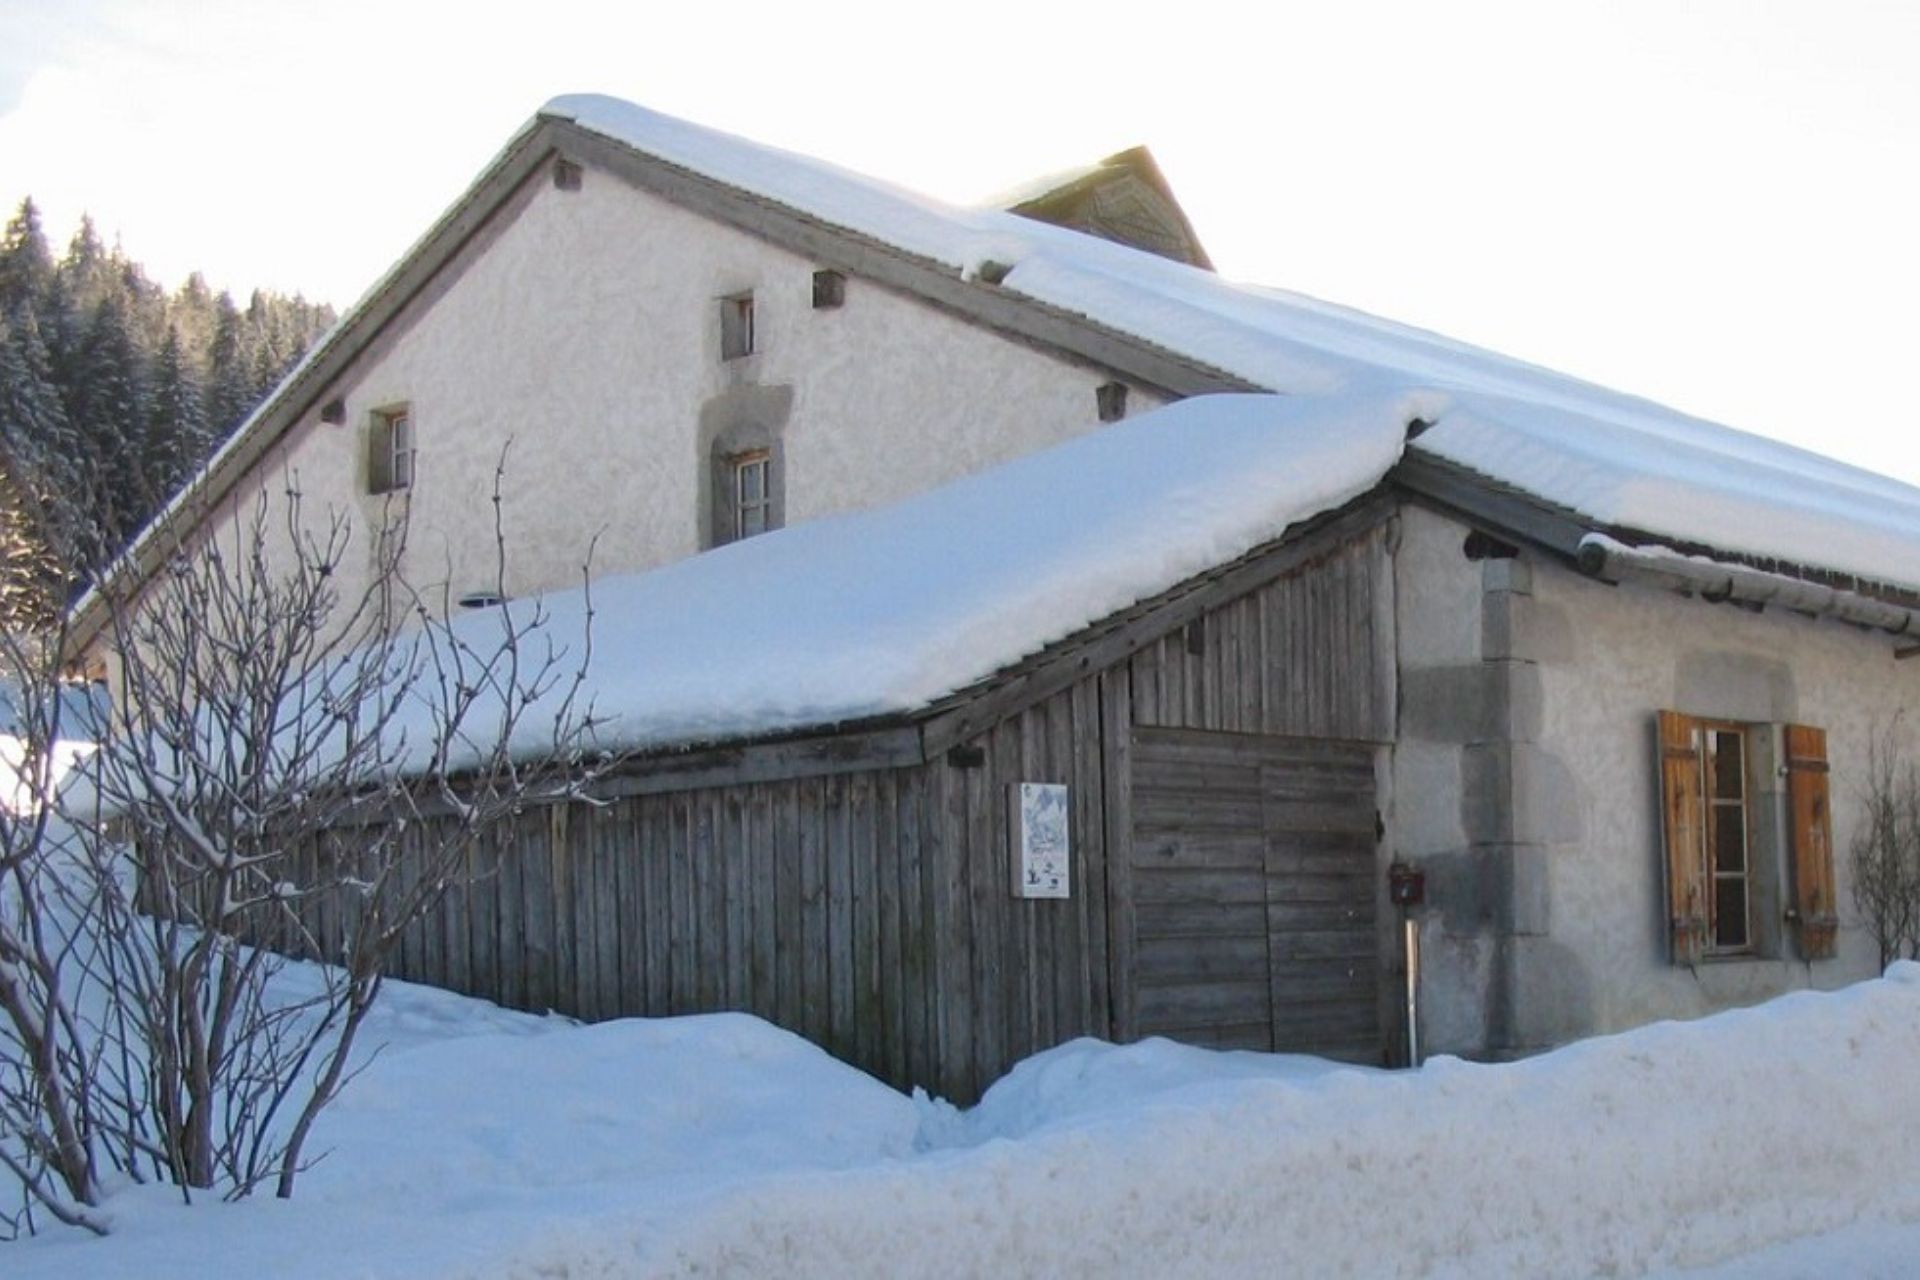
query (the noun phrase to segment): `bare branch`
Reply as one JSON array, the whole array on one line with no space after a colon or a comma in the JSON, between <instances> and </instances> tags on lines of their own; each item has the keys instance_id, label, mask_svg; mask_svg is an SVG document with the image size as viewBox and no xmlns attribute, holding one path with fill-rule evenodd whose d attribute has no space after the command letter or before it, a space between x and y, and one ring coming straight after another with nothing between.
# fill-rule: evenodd
<instances>
[{"instance_id":1,"label":"bare branch","mask_svg":"<svg viewBox=\"0 0 1920 1280\"><path fill-rule=\"evenodd\" d=\"M494 580L503 603L485 616L450 617L450 601L430 602L400 574L405 545L404 502L370 531L366 574L350 573L357 525L343 513L309 520L292 481L212 531L158 530L173 559L132 598L101 584L112 652L112 715L76 789L57 807L50 764L59 745L61 639L1 655L34 678L20 680L30 806L0 824L0 1060L19 1065L0 1075L0 1162L20 1188L24 1230L37 1207L51 1220L104 1230L95 1211L110 1175L240 1198L271 1178L279 1195L292 1193L316 1119L370 1058L358 1041L403 939L467 873L474 849L531 802L577 795L614 761L597 747L587 684L592 632L560 644L541 601L506 601L505 451L494 474ZM289 956L322 962L290 971Z\"/></svg>"}]
</instances>

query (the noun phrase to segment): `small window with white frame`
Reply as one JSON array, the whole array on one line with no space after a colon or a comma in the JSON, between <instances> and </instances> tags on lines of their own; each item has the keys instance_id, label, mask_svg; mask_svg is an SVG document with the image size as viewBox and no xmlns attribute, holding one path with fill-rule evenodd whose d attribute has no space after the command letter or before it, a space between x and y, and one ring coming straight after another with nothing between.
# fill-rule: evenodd
<instances>
[{"instance_id":1,"label":"small window with white frame","mask_svg":"<svg viewBox=\"0 0 1920 1280\"><path fill-rule=\"evenodd\" d=\"M732 460L734 508L734 537L738 539L758 535L772 527L773 509L771 477L771 456L768 450L757 450L737 455Z\"/></svg>"},{"instance_id":2,"label":"small window with white frame","mask_svg":"<svg viewBox=\"0 0 1920 1280\"><path fill-rule=\"evenodd\" d=\"M370 425L368 465L368 491L374 495L409 489L414 481L416 452L414 431L410 407L402 405L374 411Z\"/></svg>"},{"instance_id":3,"label":"small window with white frame","mask_svg":"<svg viewBox=\"0 0 1920 1280\"><path fill-rule=\"evenodd\" d=\"M756 346L754 295L750 292L745 292L721 298L721 354L723 360L734 360L754 354Z\"/></svg>"}]
</instances>

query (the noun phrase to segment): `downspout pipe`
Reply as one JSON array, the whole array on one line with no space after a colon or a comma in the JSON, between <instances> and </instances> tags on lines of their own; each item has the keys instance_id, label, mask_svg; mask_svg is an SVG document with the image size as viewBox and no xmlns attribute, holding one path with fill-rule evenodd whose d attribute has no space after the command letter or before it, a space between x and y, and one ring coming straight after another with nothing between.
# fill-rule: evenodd
<instances>
[{"instance_id":1,"label":"downspout pipe","mask_svg":"<svg viewBox=\"0 0 1920 1280\"><path fill-rule=\"evenodd\" d=\"M1612 583L1633 582L1697 596L1710 601L1726 601L1753 607L1777 606L1812 616L1828 617L1897 636L1920 636L1920 612L1850 591L1745 566L1689 555L1659 546L1631 546L1603 533L1589 532L1582 537L1577 548L1577 565L1587 575Z\"/></svg>"}]
</instances>

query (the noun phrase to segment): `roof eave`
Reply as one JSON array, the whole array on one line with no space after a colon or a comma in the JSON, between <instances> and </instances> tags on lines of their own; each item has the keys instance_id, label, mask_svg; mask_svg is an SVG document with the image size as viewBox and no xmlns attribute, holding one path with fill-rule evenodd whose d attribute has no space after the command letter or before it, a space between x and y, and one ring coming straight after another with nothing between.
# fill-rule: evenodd
<instances>
[{"instance_id":1,"label":"roof eave","mask_svg":"<svg viewBox=\"0 0 1920 1280\"><path fill-rule=\"evenodd\" d=\"M1682 556L1724 565L1750 582L1764 575L1785 582L1808 584L1841 597L1855 597L1915 617L1912 624L1861 623L1860 617L1879 616L1879 611L1840 607L1819 612L1858 625L1869 625L1896 635L1920 630L1920 593L1819 566L1753 555L1631 527L1608 524L1420 450L1417 444L1411 445L1387 478L1404 492L1500 536L1544 550L1585 576L1608 581L1608 563L1592 554L1593 538L1605 538L1628 548L1658 548ZM1810 609L1785 602L1790 592L1764 599L1750 592L1736 601L1761 606L1771 602L1806 614ZM1705 591L1702 598L1721 598Z\"/></svg>"},{"instance_id":2,"label":"roof eave","mask_svg":"<svg viewBox=\"0 0 1920 1280\"><path fill-rule=\"evenodd\" d=\"M136 595L182 541L229 498L242 480L316 407L365 350L389 328L440 272L489 222L504 202L530 178L554 149L555 123L537 118L522 129L401 259L363 296L159 514L154 517L103 576L116 599ZM78 600L69 618L68 657L75 661L91 649L111 620L108 594L97 587Z\"/></svg>"}]
</instances>

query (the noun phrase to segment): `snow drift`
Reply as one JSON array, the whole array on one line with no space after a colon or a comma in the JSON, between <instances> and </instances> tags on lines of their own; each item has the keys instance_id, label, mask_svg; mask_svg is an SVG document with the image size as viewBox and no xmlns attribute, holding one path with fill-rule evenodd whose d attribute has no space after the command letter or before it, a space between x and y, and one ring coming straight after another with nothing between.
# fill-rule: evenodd
<instances>
[{"instance_id":1,"label":"snow drift","mask_svg":"<svg viewBox=\"0 0 1920 1280\"><path fill-rule=\"evenodd\" d=\"M1151 1094L1114 1087L1129 1058L1153 1049L1059 1049L1109 1101L1034 1125L1033 1108L996 1095L1048 1088L1049 1069L1026 1063L986 1097L981 1108L1028 1115L1020 1141L993 1140L959 1155L860 1171L832 1181L784 1179L746 1201L719 1205L649 1252L658 1272L814 1275L1277 1275L1350 1276L1626 1275L1702 1263L1852 1222L1863 1213L1920 1216L1920 1110L1911 1105L1910 1075L1920 1052L1920 965L1902 964L1886 978L1836 994L1801 994L1688 1024L1662 1023L1505 1066L1437 1059L1416 1073L1334 1070L1292 1078L1158 1080Z\"/></svg>"},{"instance_id":2,"label":"snow drift","mask_svg":"<svg viewBox=\"0 0 1920 1280\"><path fill-rule=\"evenodd\" d=\"M786 1033L742 1014L577 1027L399 983L377 1016L392 1045L324 1118L319 1145L333 1149L292 1201L183 1209L162 1190L127 1191L111 1204L117 1233L101 1241L59 1232L8 1249L9 1276L310 1277L1183 1275L1441 1276L1636 1275L1725 1261L1783 1241L1785 1264L1820 1256L1825 1273L1901 1275L1920 1212L1920 1115L1909 1086L1920 1051L1920 965L1900 964L1884 979L1685 1023L1663 1023L1503 1066L1437 1059L1416 1072L1367 1071L1306 1058L1206 1051L1159 1040L1121 1047L1079 1040L1023 1062L970 1112L897 1094ZM1804 1238L1852 1226L1853 1251Z\"/></svg>"}]
</instances>

